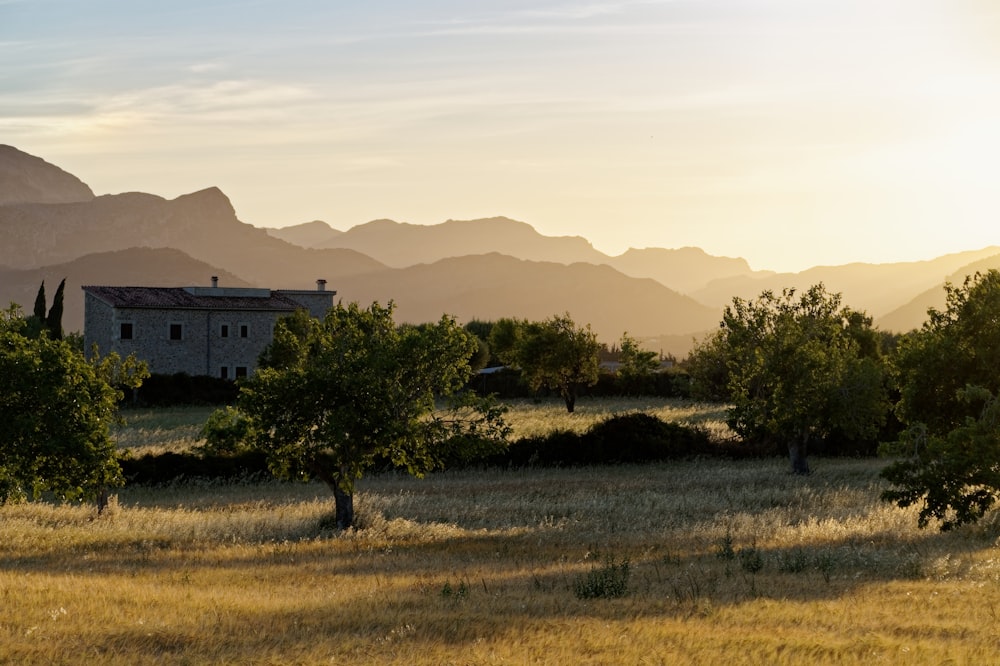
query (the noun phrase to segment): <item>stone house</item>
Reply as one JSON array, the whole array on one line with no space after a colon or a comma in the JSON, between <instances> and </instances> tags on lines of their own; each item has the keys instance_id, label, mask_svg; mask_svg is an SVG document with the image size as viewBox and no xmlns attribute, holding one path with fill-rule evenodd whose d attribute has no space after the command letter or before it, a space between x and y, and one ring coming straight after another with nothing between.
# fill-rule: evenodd
<instances>
[{"instance_id":1,"label":"stone house","mask_svg":"<svg viewBox=\"0 0 1000 666\"><path fill-rule=\"evenodd\" d=\"M322 318L332 305L336 291L326 291L325 280L317 280L317 290L279 290L219 287L217 278L213 277L211 287L140 287L84 286L84 341L87 352L96 343L100 354L116 352L123 357L133 353L148 364L150 372L164 374L184 373L234 379L248 375L255 370L258 356L272 340L274 327L279 318L304 308L314 317Z\"/></svg>"}]
</instances>

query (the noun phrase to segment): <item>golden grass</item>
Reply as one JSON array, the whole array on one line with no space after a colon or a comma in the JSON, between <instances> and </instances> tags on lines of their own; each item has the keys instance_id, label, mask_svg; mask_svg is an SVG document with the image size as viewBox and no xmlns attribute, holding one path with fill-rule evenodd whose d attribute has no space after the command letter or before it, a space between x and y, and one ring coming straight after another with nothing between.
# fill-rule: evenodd
<instances>
[{"instance_id":1,"label":"golden grass","mask_svg":"<svg viewBox=\"0 0 1000 666\"><path fill-rule=\"evenodd\" d=\"M996 663L1000 650L1000 554L994 522L946 534L915 529L915 514L879 502L878 461L816 460L809 479L787 475L784 460L730 463L720 461L566 470L448 472L420 480L390 473L361 481L356 502L360 528L339 536L321 527L332 508L330 494L320 486L276 483L124 489L108 515L96 518L91 507L32 504L0 508L0 663L43 664L609 664ZM609 559L630 562L629 595L619 599L578 599L574 583Z\"/></svg>"},{"instance_id":2,"label":"golden grass","mask_svg":"<svg viewBox=\"0 0 1000 666\"><path fill-rule=\"evenodd\" d=\"M613 415L635 412L645 412L669 421L702 427L717 439L729 439L732 435L725 424L725 407L676 399L650 398L584 398L579 399L574 413L567 412L562 401L558 399L509 401L506 419L511 426L513 438L543 435L558 429L581 433L597 423ZM200 436L201 427L215 407L171 407L151 409L125 409L122 414L126 422L125 427L116 427L112 433L120 449L131 450L134 455L156 454L166 452L183 452L203 442Z\"/></svg>"},{"instance_id":3,"label":"golden grass","mask_svg":"<svg viewBox=\"0 0 1000 666\"><path fill-rule=\"evenodd\" d=\"M206 406L186 407L167 407L152 409L124 409L121 414L125 421L125 425L112 427L112 436L119 448L131 450L135 455L156 454L167 452L182 452L201 442L200 430L210 414L214 411L215 407Z\"/></svg>"}]
</instances>

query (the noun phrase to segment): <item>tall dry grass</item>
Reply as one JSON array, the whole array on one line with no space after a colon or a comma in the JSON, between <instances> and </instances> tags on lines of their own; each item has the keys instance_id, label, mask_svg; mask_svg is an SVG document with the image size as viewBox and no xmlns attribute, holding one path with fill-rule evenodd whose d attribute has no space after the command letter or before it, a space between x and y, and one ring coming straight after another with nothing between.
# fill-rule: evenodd
<instances>
[{"instance_id":1,"label":"tall dry grass","mask_svg":"<svg viewBox=\"0 0 1000 666\"><path fill-rule=\"evenodd\" d=\"M993 524L946 535L915 530L915 515L878 502L878 465L870 461L817 461L815 476L804 480L785 474L783 461L550 470L446 473L419 480L391 474L362 481L357 500L360 528L341 536L324 527L332 503L323 487L275 483L126 490L109 516L95 517L92 508L35 504L0 509L0 663L401 663L832 663L990 663L1000 650L996 611L1000 606L1000 561ZM574 592L580 579L610 562L629 562L628 595L615 599L580 599Z\"/></svg>"},{"instance_id":2,"label":"tall dry grass","mask_svg":"<svg viewBox=\"0 0 1000 666\"><path fill-rule=\"evenodd\" d=\"M322 486L301 484L191 484L157 488L125 488L108 514L97 518L92 508L41 503L0 508L0 663L39 664L531 664L872 664L996 663L1000 650L1000 529L994 520L949 534L916 530L916 513L879 502L881 461L815 460L813 477L787 475L784 460L729 462L720 461L560 470L442 472L421 480L393 473L361 480L356 501L360 528L340 535L327 528L333 500ZM600 592L607 575L627 563L627 595L615 598L584 598L581 585Z\"/></svg>"}]
</instances>

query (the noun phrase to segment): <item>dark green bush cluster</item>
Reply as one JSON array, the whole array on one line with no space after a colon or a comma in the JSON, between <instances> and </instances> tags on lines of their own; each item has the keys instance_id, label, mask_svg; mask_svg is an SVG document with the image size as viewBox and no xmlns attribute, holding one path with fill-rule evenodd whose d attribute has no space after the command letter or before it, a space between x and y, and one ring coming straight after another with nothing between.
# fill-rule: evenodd
<instances>
[{"instance_id":1,"label":"dark green bush cluster","mask_svg":"<svg viewBox=\"0 0 1000 666\"><path fill-rule=\"evenodd\" d=\"M652 373L644 377L626 380L615 374L604 372L599 373L597 383L592 386L579 386L579 396L586 397L650 396L669 398L688 398L691 394L689 373L681 369L671 369L663 372ZM558 396L558 393L543 389L536 393L530 390L518 370L506 368L486 374L479 374L469 382L468 387L481 395L495 395L501 399L513 399L537 396Z\"/></svg>"},{"instance_id":2,"label":"dark green bush cluster","mask_svg":"<svg viewBox=\"0 0 1000 666\"><path fill-rule=\"evenodd\" d=\"M602 566L592 568L590 572L578 576L574 583L574 594L578 599L619 598L627 595L630 570L630 564L627 558L618 562L609 557Z\"/></svg>"},{"instance_id":3,"label":"dark green bush cluster","mask_svg":"<svg viewBox=\"0 0 1000 666\"><path fill-rule=\"evenodd\" d=\"M155 455L145 455L138 458L121 460L120 464L127 483L150 485L166 484L181 479L201 478L233 481L256 477L269 478L270 474L265 455L259 452L247 452L236 455L200 455L196 453L177 453L167 452Z\"/></svg>"},{"instance_id":4,"label":"dark green bush cluster","mask_svg":"<svg viewBox=\"0 0 1000 666\"><path fill-rule=\"evenodd\" d=\"M209 376L193 376L186 373L177 373L172 375L154 374L145 380L134 396L126 396L126 401L133 401L138 404L151 407L181 405L217 405L232 404L236 399L238 388L235 382Z\"/></svg>"},{"instance_id":5,"label":"dark green bush cluster","mask_svg":"<svg viewBox=\"0 0 1000 666\"><path fill-rule=\"evenodd\" d=\"M611 417L595 425L582 434L565 431L557 431L544 436L523 438L513 443L502 458L491 460L495 464L504 464L516 467L530 465L588 465L618 463L639 463L660 461L711 453L710 439L704 431L675 423L668 423L657 417L642 413L630 413Z\"/></svg>"},{"instance_id":6,"label":"dark green bush cluster","mask_svg":"<svg viewBox=\"0 0 1000 666\"><path fill-rule=\"evenodd\" d=\"M711 444L708 436L703 430L666 421L641 412L613 416L595 425L583 434L566 431L555 431L544 436L523 438L513 442L505 451L497 452L495 446L488 446L466 439L452 441L439 452L441 466L450 469L478 466L505 467L549 466L573 466L655 462L701 455L725 455L725 451ZM146 484L168 483L178 478L199 477L233 479L253 474L268 474L268 469L264 453L221 447L204 446L201 450L187 454L168 453L121 461L128 482ZM387 457L379 457L373 463L373 470L389 470L394 466Z\"/></svg>"}]
</instances>

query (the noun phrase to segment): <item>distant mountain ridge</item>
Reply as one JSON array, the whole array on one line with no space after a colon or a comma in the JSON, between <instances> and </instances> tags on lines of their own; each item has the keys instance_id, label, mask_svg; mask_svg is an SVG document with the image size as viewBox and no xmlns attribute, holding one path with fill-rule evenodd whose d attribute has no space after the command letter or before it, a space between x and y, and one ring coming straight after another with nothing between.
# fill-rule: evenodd
<instances>
[{"instance_id":1,"label":"distant mountain ridge","mask_svg":"<svg viewBox=\"0 0 1000 666\"><path fill-rule=\"evenodd\" d=\"M941 286L946 278L959 282L972 266L1000 266L1000 248L992 247L921 262L817 267L794 275L752 270L744 259L712 256L697 248L634 248L616 257L605 255L580 236L547 237L525 223L498 216L481 220L450 220L437 225L416 225L378 219L341 232L320 221L278 229L261 229L239 221L227 196L214 186L171 200L143 192L96 196L83 181L51 164L9 146L0 146L0 302L31 304L38 282L69 278L66 325L76 329L73 299L82 300L74 280L111 284L205 284L211 275L220 275L224 283L279 288L310 288L323 277L344 301L395 301L400 321L427 322L449 312L463 321L511 316L539 319L568 311L579 323L588 323L609 344L626 331L640 338L680 341L672 353L685 354L693 339L716 327L723 307L735 296L752 299L765 289L805 288L822 280L829 290L843 292L845 304L868 312L898 331L920 326L930 305L943 300Z\"/></svg>"},{"instance_id":2,"label":"distant mountain ridge","mask_svg":"<svg viewBox=\"0 0 1000 666\"><path fill-rule=\"evenodd\" d=\"M686 293L720 278L762 276L772 273L752 271L745 259L712 256L698 248L665 249L661 248L631 249L619 256L610 256L595 249L590 242L579 236L550 237L541 234L528 224L504 217L471 220L451 220L435 225L417 225L379 219L340 232L319 221L278 229L267 229L268 234L305 247L354 249L391 267L403 268L453 257L497 253L529 261L549 261L568 265L573 263L606 264L631 277L651 277L669 288Z\"/></svg>"},{"instance_id":3,"label":"distant mountain ridge","mask_svg":"<svg viewBox=\"0 0 1000 666\"><path fill-rule=\"evenodd\" d=\"M94 194L90 188L77 177L39 158L20 151L12 146L0 144L0 205L27 203L70 203L94 200Z\"/></svg>"}]
</instances>

